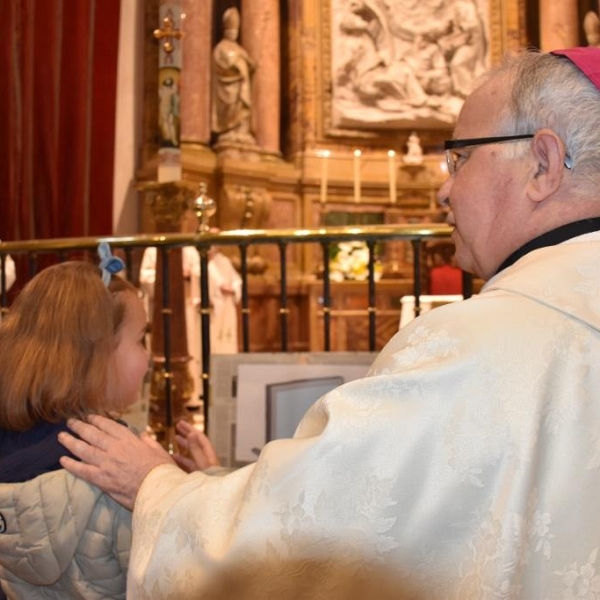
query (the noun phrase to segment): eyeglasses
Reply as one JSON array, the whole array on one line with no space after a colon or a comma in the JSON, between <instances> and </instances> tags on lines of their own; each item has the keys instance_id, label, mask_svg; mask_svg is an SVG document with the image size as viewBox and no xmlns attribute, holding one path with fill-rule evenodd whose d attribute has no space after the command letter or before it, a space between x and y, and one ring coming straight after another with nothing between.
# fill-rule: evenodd
<instances>
[{"instance_id":1,"label":"eyeglasses","mask_svg":"<svg viewBox=\"0 0 600 600\"><path fill-rule=\"evenodd\" d=\"M445 141L444 146L448 168L449 175L453 176L461 165L469 157L454 151L457 149L490 144L504 142L517 141L534 138L534 134L519 134L521 135L500 136L480 138L463 139L449 140Z\"/></svg>"}]
</instances>

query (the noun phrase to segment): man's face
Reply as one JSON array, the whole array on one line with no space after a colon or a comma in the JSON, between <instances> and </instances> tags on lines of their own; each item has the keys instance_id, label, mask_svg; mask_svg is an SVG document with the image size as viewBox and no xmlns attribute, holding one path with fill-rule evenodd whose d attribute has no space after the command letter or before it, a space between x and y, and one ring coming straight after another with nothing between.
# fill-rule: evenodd
<instances>
[{"instance_id":1,"label":"man's face","mask_svg":"<svg viewBox=\"0 0 600 600\"><path fill-rule=\"evenodd\" d=\"M485 279L490 278L502 262L520 245L518 234L520 211L524 210L523 195L525 187L524 171L520 166L520 160L506 157L501 143L468 147L458 151L460 156L456 172L443 184L438 193L439 202L448 201L447 223L455 227L452 237L456 247L456 260L460 267ZM508 85L505 79L497 77L485 84L468 97L463 106L455 130L455 139L479 138L498 135L503 106L508 104Z\"/></svg>"}]
</instances>

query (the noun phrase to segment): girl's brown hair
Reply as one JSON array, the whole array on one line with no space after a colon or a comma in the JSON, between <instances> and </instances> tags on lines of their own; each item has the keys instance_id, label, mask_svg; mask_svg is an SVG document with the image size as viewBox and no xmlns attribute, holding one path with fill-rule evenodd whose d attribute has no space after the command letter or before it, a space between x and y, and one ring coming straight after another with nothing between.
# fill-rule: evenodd
<instances>
[{"instance_id":1,"label":"girl's brown hair","mask_svg":"<svg viewBox=\"0 0 600 600\"><path fill-rule=\"evenodd\" d=\"M59 422L71 417L81 418L90 413L106 413L107 381L112 373L112 356L117 343L117 333L125 315L124 292L138 292L131 284L118 277L113 277L108 288L103 284L99 269L91 263L79 261L69 261L44 269L25 286L0 324L0 427L23 432L39 422Z\"/></svg>"}]
</instances>

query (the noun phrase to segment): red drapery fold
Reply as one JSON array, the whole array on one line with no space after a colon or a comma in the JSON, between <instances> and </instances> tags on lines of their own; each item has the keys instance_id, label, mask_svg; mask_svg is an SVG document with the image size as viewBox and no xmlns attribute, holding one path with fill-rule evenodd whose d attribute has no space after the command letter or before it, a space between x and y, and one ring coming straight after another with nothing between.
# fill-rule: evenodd
<instances>
[{"instance_id":1,"label":"red drapery fold","mask_svg":"<svg viewBox=\"0 0 600 600\"><path fill-rule=\"evenodd\" d=\"M106 235L112 233L112 197L117 64L120 0L0 0L0 71L4 80L0 97L0 134L2 153L0 164L0 239L11 240L89 235Z\"/></svg>"}]
</instances>

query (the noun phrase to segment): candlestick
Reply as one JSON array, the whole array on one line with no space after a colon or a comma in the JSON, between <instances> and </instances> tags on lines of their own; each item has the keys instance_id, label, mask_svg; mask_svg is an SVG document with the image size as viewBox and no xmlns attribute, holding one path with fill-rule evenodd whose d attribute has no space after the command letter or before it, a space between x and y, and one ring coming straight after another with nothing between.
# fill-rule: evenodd
<instances>
[{"instance_id":1,"label":"candlestick","mask_svg":"<svg viewBox=\"0 0 600 600\"><path fill-rule=\"evenodd\" d=\"M361 150L356 149L353 154L354 156L354 203L360 203L361 189L360 164Z\"/></svg>"},{"instance_id":2,"label":"candlestick","mask_svg":"<svg viewBox=\"0 0 600 600\"><path fill-rule=\"evenodd\" d=\"M388 152L389 178L389 183L390 203L395 204L397 199L396 192L396 174L395 151L390 149Z\"/></svg>"},{"instance_id":3,"label":"candlestick","mask_svg":"<svg viewBox=\"0 0 600 600\"><path fill-rule=\"evenodd\" d=\"M321 160L321 176L320 197L320 201L323 206L326 202L327 198L328 178L328 159L331 154L329 150L324 150L321 153L322 162Z\"/></svg>"}]
</instances>

